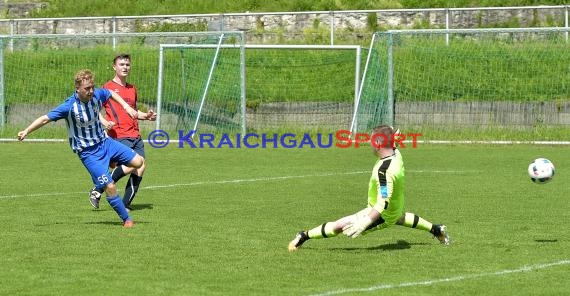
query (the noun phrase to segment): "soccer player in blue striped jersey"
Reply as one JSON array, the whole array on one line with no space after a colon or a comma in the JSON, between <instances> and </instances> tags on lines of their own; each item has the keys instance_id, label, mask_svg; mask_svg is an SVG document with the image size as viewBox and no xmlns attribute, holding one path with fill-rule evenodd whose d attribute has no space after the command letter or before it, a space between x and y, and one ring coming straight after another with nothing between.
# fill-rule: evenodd
<instances>
[{"instance_id":1,"label":"soccer player in blue striped jersey","mask_svg":"<svg viewBox=\"0 0 570 296\"><path fill-rule=\"evenodd\" d=\"M369 183L368 198L368 203L367 207L354 214L344 217L332 222L326 222L307 231L300 231L288 245L288 251L297 251L308 239L318 239L334 237L341 233L352 238L377 230L383 229L395 224L407 227L428 231L444 245L448 245L450 242L445 225L433 224L415 214L404 211L404 201L405 173L403 159L399 151L394 144L398 134L391 126L382 125L373 129L371 136L371 146L378 158L374 166Z\"/></svg>"},{"instance_id":2,"label":"soccer player in blue striped jersey","mask_svg":"<svg viewBox=\"0 0 570 296\"><path fill-rule=\"evenodd\" d=\"M18 133L18 140L23 141L28 134L50 122L65 118L68 133L69 143L73 152L77 154L83 164L89 172L96 187L105 189L108 202L122 220L125 228L133 227L134 223L120 198L116 187L108 170L108 165L110 161L136 168L140 168L144 163L144 158L139 155L131 149L107 136L101 123L99 116L102 104L112 99L120 104L131 117L137 116L138 112L131 107L117 94L106 89L94 88L94 76L90 70L80 70L75 76L75 92L61 104L47 114L39 117L26 128Z\"/></svg>"}]
</instances>

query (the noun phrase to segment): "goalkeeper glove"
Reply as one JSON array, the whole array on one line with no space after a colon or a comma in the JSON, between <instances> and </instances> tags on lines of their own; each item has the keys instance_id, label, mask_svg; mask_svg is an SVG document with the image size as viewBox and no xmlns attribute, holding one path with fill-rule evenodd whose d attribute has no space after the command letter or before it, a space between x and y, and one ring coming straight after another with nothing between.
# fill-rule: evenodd
<instances>
[{"instance_id":1,"label":"goalkeeper glove","mask_svg":"<svg viewBox=\"0 0 570 296\"><path fill-rule=\"evenodd\" d=\"M373 222L371 218L367 215L365 215L365 216L357 218L356 221L348 223L348 224L343 227L343 234L344 234L349 237L354 238L358 237L361 233L365 231L368 226Z\"/></svg>"}]
</instances>

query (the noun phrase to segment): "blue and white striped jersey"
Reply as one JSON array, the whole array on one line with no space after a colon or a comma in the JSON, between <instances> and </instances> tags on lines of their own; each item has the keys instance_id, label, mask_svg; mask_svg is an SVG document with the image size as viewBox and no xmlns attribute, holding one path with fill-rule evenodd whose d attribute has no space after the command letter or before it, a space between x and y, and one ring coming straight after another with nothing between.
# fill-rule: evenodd
<instances>
[{"instance_id":1,"label":"blue and white striped jersey","mask_svg":"<svg viewBox=\"0 0 570 296\"><path fill-rule=\"evenodd\" d=\"M90 101L86 103L81 102L75 93L69 97L61 104L47 114L48 118L52 121L56 121L62 118L66 120L70 146L75 153L79 152L86 148L94 146L104 140L107 136L99 119L99 113L102 107L102 104L109 100L111 94L108 89L96 88Z\"/></svg>"}]
</instances>

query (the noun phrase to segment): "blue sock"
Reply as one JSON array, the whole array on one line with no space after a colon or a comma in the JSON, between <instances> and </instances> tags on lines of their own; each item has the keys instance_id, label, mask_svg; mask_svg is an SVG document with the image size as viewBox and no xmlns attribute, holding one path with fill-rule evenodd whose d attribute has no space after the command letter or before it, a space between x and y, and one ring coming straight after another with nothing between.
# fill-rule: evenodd
<instances>
[{"instance_id":1,"label":"blue sock","mask_svg":"<svg viewBox=\"0 0 570 296\"><path fill-rule=\"evenodd\" d=\"M130 217L128 212L127 211L123 202L119 196L118 192L115 196L111 197L107 196L107 198L106 198L108 202L123 221L130 220Z\"/></svg>"}]
</instances>

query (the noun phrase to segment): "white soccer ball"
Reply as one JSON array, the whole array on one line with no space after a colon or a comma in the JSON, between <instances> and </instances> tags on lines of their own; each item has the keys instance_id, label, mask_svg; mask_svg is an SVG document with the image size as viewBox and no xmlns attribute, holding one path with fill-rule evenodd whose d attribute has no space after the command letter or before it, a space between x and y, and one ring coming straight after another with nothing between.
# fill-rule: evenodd
<instances>
[{"instance_id":1,"label":"white soccer ball","mask_svg":"<svg viewBox=\"0 0 570 296\"><path fill-rule=\"evenodd\" d=\"M545 158L538 158L533 160L528 167L528 173L531 180L535 183L539 184L543 184L551 181L555 173L555 168L552 162Z\"/></svg>"}]
</instances>

